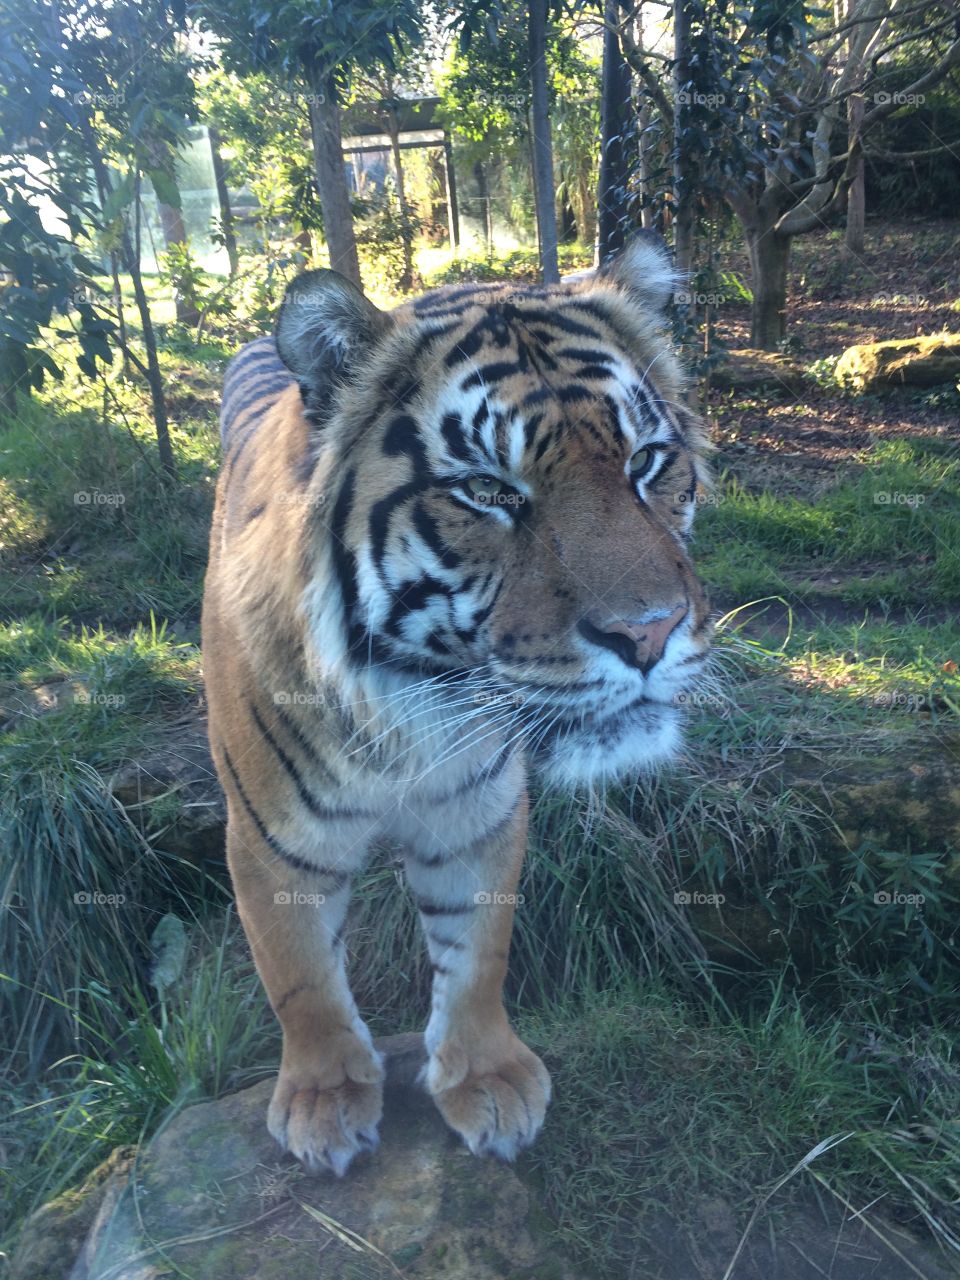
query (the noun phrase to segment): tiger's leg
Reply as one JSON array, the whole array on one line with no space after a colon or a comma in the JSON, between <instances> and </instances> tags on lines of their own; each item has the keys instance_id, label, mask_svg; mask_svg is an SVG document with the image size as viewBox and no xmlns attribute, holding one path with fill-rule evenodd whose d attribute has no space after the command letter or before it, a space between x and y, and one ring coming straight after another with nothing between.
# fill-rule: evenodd
<instances>
[{"instance_id":1,"label":"tiger's leg","mask_svg":"<svg viewBox=\"0 0 960 1280\"><path fill-rule=\"evenodd\" d=\"M341 929L349 899L350 875L345 872L304 871L277 857L240 804L231 804L227 838L228 858L240 916L268 997L283 1029L282 1061L266 1120L271 1134L310 1169L328 1169L341 1176L356 1154L375 1148L382 1109L383 1064L361 1019L346 981Z\"/></svg>"},{"instance_id":2,"label":"tiger's leg","mask_svg":"<svg viewBox=\"0 0 960 1280\"><path fill-rule=\"evenodd\" d=\"M510 1160L534 1139L542 1124L550 1095L550 1076L540 1059L521 1042L509 1025L502 998L514 913L515 896L526 845L527 797L523 793L509 818L477 843L455 851L437 848L437 837L407 856L407 876L416 895L434 972L432 1009L425 1037L429 1058L425 1073L426 1084L446 1122L461 1135L474 1154L492 1153Z\"/></svg>"}]
</instances>

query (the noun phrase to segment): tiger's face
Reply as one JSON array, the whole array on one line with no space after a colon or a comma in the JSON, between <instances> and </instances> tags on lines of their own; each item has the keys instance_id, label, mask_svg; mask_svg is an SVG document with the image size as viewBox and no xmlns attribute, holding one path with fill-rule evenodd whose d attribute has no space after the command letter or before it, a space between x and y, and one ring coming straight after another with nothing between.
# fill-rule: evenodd
<instances>
[{"instance_id":1,"label":"tiger's face","mask_svg":"<svg viewBox=\"0 0 960 1280\"><path fill-rule=\"evenodd\" d=\"M379 680L383 689L445 673L453 697L489 704L492 715L528 731L535 763L554 780L569 784L636 770L672 754L679 740L675 695L697 678L710 642L709 608L686 551L706 447L699 425L682 400L682 376L660 332L661 312L672 283L668 263L660 251L639 240L607 276L552 288L463 287L437 291L386 316L331 273L315 273L294 283L277 326L280 355L300 380L307 414L319 434L310 487L310 543L317 570L305 600L319 662Z\"/></svg>"}]
</instances>

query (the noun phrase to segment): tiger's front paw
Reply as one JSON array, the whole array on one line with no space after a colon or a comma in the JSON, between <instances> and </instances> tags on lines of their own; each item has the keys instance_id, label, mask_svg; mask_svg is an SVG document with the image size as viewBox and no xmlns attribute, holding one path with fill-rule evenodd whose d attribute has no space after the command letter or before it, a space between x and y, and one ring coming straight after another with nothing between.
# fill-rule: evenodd
<instances>
[{"instance_id":1,"label":"tiger's front paw","mask_svg":"<svg viewBox=\"0 0 960 1280\"><path fill-rule=\"evenodd\" d=\"M382 1113L384 1071L378 1054L360 1047L344 1061L327 1062L313 1069L282 1067L268 1108L267 1123L270 1134L312 1172L330 1171L341 1177L357 1154L376 1149L379 1140L377 1129Z\"/></svg>"},{"instance_id":2,"label":"tiger's front paw","mask_svg":"<svg viewBox=\"0 0 960 1280\"><path fill-rule=\"evenodd\" d=\"M431 1057L426 1070L426 1083L444 1119L460 1135L474 1155L492 1154L512 1161L518 1152L532 1143L542 1126L551 1093L550 1076L542 1061L513 1034L494 1051L488 1050L472 1055L461 1044L448 1042L440 1045Z\"/></svg>"}]
</instances>

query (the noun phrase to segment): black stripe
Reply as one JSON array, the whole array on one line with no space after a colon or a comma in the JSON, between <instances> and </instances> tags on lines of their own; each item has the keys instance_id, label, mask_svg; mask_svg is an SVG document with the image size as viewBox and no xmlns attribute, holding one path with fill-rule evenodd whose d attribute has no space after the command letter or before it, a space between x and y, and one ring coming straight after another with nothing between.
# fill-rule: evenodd
<instances>
[{"instance_id":1,"label":"black stripe","mask_svg":"<svg viewBox=\"0 0 960 1280\"><path fill-rule=\"evenodd\" d=\"M441 915L462 915L469 914L475 911L476 907L475 903L449 905L418 897L416 903L421 914L430 917Z\"/></svg>"},{"instance_id":2,"label":"black stripe","mask_svg":"<svg viewBox=\"0 0 960 1280\"><path fill-rule=\"evenodd\" d=\"M438 947L448 950L463 950L465 947L465 943L457 939L448 939L444 937L439 937L427 930L428 938Z\"/></svg>"},{"instance_id":3,"label":"black stripe","mask_svg":"<svg viewBox=\"0 0 960 1280\"><path fill-rule=\"evenodd\" d=\"M255 704L251 703L250 710L257 727L264 739L271 748L296 789L300 800L314 816L322 820L370 818L372 814L362 811L331 809L320 803L307 787L302 775L292 759L279 743L262 718Z\"/></svg>"},{"instance_id":4,"label":"black stripe","mask_svg":"<svg viewBox=\"0 0 960 1280\"><path fill-rule=\"evenodd\" d=\"M461 382L461 390L465 391L480 386L489 385L493 382L524 371L524 361L512 361L494 362L480 367Z\"/></svg>"},{"instance_id":5,"label":"black stripe","mask_svg":"<svg viewBox=\"0 0 960 1280\"><path fill-rule=\"evenodd\" d=\"M384 624L385 630L392 635L399 635L402 620L415 612L422 610L433 596L440 596L448 600L453 596L452 588L428 574L417 580L403 583L396 595L389 615ZM449 652L446 645L439 646L435 643L430 646L436 652Z\"/></svg>"},{"instance_id":6,"label":"black stripe","mask_svg":"<svg viewBox=\"0 0 960 1280\"><path fill-rule=\"evenodd\" d=\"M547 326L547 339L551 337L549 332L550 328L555 328L573 336L587 337L596 340L601 336L590 326L573 320L566 311L553 313L545 311L524 308L524 320L526 324L539 322ZM538 332L537 337L543 339Z\"/></svg>"},{"instance_id":7,"label":"black stripe","mask_svg":"<svg viewBox=\"0 0 960 1280\"><path fill-rule=\"evenodd\" d=\"M262 840L279 858L292 868L305 873L321 875L330 878L339 888L351 879L347 873L330 868L318 866L289 852L267 829L263 821L249 799L226 749L224 749L224 759L234 787L242 803Z\"/></svg>"},{"instance_id":8,"label":"black stripe","mask_svg":"<svg viewBox=\"0 0 960 1280\"><path fill-rule=\"evenodd\" d=\"M426 510L421 502L417 502L413 509L412 519L413 527L426 545L434 554L445 569L453 570L459 567L462 562L461 557L444 542L436 520ZM460 590L465 590L467 584L463 583Z\"/></svg>"},{"instance_id":9,"label":"black stripe","mask_svg":"<svg viewBox=\"0 0 960 1280\"><path fill-rule=\"evenodd\" d=\"M555 354L559 357L569 358L587 364L592 364L604 362L611 362L614 358L612 354L597 348L592 348L572 346L558 349Z\"/></svg>"},{"instance_id":10,"label":"black stripe","mask_svg":"<svg viewBox=\"0 0 960 1280\"><path fill-rule=\"evenodd\" d=\"M298 723L280 706L274 706L274 714L286 733L293 738L299 748L307 758L312 768L323 774L328 782L334 786L339 786L340 782L326 763L322 761L318 753Z\"/></svg>"},{"instance_id":11,"label":"black stripe","mask_svg":"<svg viewBox=\"0 0 960 1280\"><path fill-rule=\"evenodd\" d=\"M395 510L430 487L430 482L423 479L414 479L396 489L372 505L368 519L368 528L371 540L373 557L378 570L382 570L390 528L390 522Z\"/></svg>"},{"instance_id":12,"label":"black stripe","mask_svg":"<svg viewBox=\"0 0 960 1280\"><path fill-rule=\"evenodd\" d=\"M448 413L443 416L441 423L441 433L449 451L453 457L466 461L470 460L470 455L463 432L463 424L460 415L456 413Z\"/></svg>"},{"instance_id":13,"label":"black stripe","mask_svg":"<svg viewBox=\"0 0 960 1280\"><path fill-rule=\"evenodd\" d=\"M557 399L564 404L581 401L581 400L595 398L593 393L586 387L575 384L571 384L565 387L559 388L556 392Z\"/></svg>"},{"instance_id":14,"label":"black stripe","mask_svg":"<svg viewBox=\"0 0 960 1280\"><path fill-rule=\"evenodd\" d=\"M348 652L359 655L366 649L368 634L366 630L355 618L358 601L357 567L356 555L345 545L346 528L353 505L356 475L355 469L350 469L345 476L335 504L331 522L334 569L342 597L347 636Z\"/></svg>"},{"instance_id":15,"label":"black stripe","mask_svg":"<svg viewBox=\"0 0 960 1280\"><path fill-rule=\"evenodd\" d=\"M525 448L529 450L533 445L537 429L542 421L544 416L542 412L533 415L524 423L524 436Z\"/></svg>"}]
</instances>

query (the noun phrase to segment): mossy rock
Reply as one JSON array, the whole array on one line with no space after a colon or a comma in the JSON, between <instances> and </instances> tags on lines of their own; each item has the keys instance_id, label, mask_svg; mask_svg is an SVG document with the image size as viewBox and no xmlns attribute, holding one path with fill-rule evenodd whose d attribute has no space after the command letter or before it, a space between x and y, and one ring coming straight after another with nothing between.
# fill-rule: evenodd
<instances>
[{"instance_id":1,"label":"mossy rock","mask_svg":"<svg viewBox=\"0 0 960 1280\"><path fill-rule=\"evenodd\" d=\"M10 1265L9 1280L56 1280L69 1274L74 1260L79 1257L101 1211L112 1212L126 1183L134 1156L134 1148L123 1147L117 1149L87 1177L81 1186L66 1192L32 1214L25 1223Z\"/></svg>"},{"instance_id":2,"label":"mossy rock","mask_svg":"<svg viewBox=\"0 0 960 1280\"><path fill-rule=\"evenodd\" d=\"M141 1153L136 1172L111 1220L87 1246L92 1258L82 1280L139 1280L169 1271L214 1280L378 1280L403 1274L413 1280L587 1280L582 1268L573 1266L559 1247L553 1227L514 1168L491 1159L476 1160L445 1126L429 1097L412 1083L423 1057L421 1036L397 1036L378 1042L388 1058L388 1087L379 1151L356 1160L345 1179L308 1175L294 1160L283 1155L266 1130L265 1117L272 1079L221 1100L194 1105L178 1113Z\"/></svg>"},{"instance_id":3,"label":"mossy rock","mask_svg":"<svg viewBox=\"0 0 960 1280\"><path fill-rule=\"evenodd\" d=\"M835 367L837 380L861 391L901 385L926 386L957 382L960 378L960 334L943 333L919 337L861 344L846 349Z\"/></svg>"}]
</instances>

